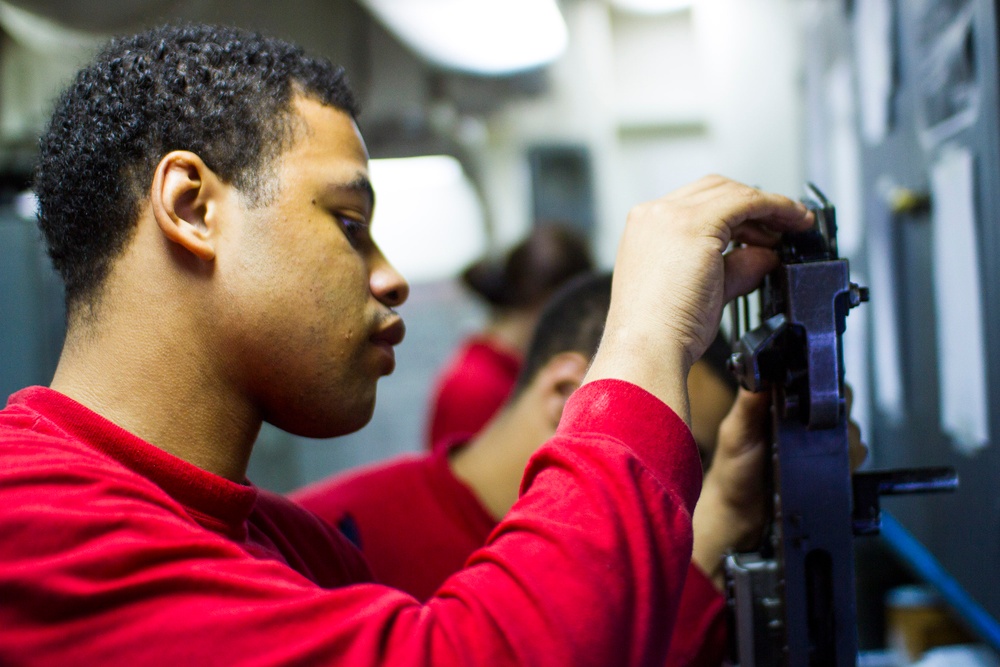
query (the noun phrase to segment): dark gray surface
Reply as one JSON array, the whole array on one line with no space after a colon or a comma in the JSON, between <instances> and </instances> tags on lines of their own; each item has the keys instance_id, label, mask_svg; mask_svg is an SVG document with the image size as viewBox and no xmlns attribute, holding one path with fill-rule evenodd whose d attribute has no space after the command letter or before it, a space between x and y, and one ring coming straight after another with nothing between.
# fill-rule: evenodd
<instances>
[{"instance_id":1,"label":"dark gray surface","mask_svg":"<svg viewBox=\"0 0 1000 667\"><path fill-rule=\"evenodd\" d=\"M957 494L885 498L882 504L924 543L969 593L995 617L1000 617L1000 588L993 583L994 570L1000 559L1000 453L995 443L972 456L959 453L941 429L935 325L933 242L929 211L891 215L877 182L889 176L897 186L928 193L931 169L941 146L920 143L917 94L922 81L917 61L928 51L917 34L917 12L921 6L949 7L965 3L944 1L912 2L894 2L897 68L890 133L878 146L863 144L861 157L865 220L870 243L874 219L890 215L886 228L892 237L893 257L864 256L863 267L890 260L895 269L897 294L872 293L872 301L895 303L901 364L904 416L898 424L876 406L868 439L873 445L872 468L950 465L957 469L961 482ZM970 148L975 155L978 250L980 261L990 430L993 441L1000 432L1000 411L994 407L1000 399L1000 354L996 353L1000 335L1000 227L1000 116L997 103L998 72L996 3L992 0L969 0L975 12L974 39L969 45L982 98L976 123L950 137L947 142ZM851 27L844 13L840 26L825 22L809 44L830 51L823 55L832 63L838 56L854 60L854 34L839 29ZM864 565L867 583L877 586L879 577L870 561ZM893 565L886 562L882 579L899 582ZM810 99L812 118L822 118L816 107L830 102L820 98ZM873 553L880 550L872 544L859 546L862 552ZM830 152L830 146L809 146L810 151ZM874 394L874 378L865 379ZM956 294L952 298L963 299L972 295ZM835 2L843 9L852 3ZM871 357L871 368L879 361Z\"/></svg>"},{"instance_id":2,"label":"dark gray surface","mask_svg":"<svg viewBox=\"0 0 1000 667\"><path fill-rule=\"evenodd\" d=\"M906 417L899 427L886 420L876 420L879 467L950 465L958 470L961 485L955 494L887 499L885 504L941 561L975 599L995 617L1000 616L1000 587L991 584L992 566L1000 562L1000 503L995 489L1000 482L1000 451L994 443L974 456L960 455L940 428L939 385L935 336L931 222L928 213L898 217L893 221L898 240L900 325ZM1000 236L996 221L1000 212L1000 118L997 111L997 30L995 6L991 0L974 0L976 15L974 53L982 101L977 122L949 140L973 150L976 164L978 235L988 385L989 425L993 439L1000 431L1000 411L996 411L1000 358L995 349L1000 337L1000 314L996 306L1000 297ZM900 79L897 126L883 145L864 151L864 182L872 185L881 174L891 174L902 184L926 191L937 148L923 148L916 133L916 88L920 81L916 63L920 51L910 4L900 2ZM881 206L873 192L868 192L867 210ZM971 295L954 294L952 298L963 299Z\"/></svg>"},{"instance_id":3,"label":"dark gray surface","mask_svg":"<svg viewBox=\"0 0 1000 667\"><path fill-rule=\"evenodd\" d=\"M61 284L42 248L37 227L33 220L18 217L9 202L0 204L0 396L5 404L8 395L25 386L49 383L56 365L64 334L63 298Z\"/></svg>"}]
</instances>

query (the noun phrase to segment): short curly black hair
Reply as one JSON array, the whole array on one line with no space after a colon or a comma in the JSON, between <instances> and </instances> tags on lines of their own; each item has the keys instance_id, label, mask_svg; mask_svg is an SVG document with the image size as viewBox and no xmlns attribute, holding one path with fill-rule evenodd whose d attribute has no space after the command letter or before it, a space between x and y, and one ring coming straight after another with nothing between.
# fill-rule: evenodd
<instances>
[{"instance_id":1,"label":"short curly black hair","mask_svg":"<svg viewBox=\"0 0 1000 667\"><path fill-rule=\"evenodd\" d=\"M267 170L294 137L293 99L298 93L357 116L358 107L342 69L325 59L311 56L294 44L237 28L173 23L111 41L58 99L51 121L40 142L40 155L33 182L39 205L39 222L53 264L65 283L67 308L72 312L77 305L95 300L112 264L131 237L155 169L162 156L173 150L189 150L197 154L222 179L236 186L252 205L269 196Z\"/></svg>"}]
</instances>

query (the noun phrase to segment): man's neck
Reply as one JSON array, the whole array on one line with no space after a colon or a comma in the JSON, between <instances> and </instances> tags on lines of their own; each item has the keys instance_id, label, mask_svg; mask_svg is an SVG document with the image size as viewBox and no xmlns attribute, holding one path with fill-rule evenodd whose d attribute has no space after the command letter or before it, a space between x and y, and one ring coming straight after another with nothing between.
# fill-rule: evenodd
<instances>
[{"instance_id":1,"label":"man's neck","mask_svg":"<svg viewBox=\"0 0 1000 667\"><path fill-rule=\"evenodd\" d=\"M498 520L508 512L517 499L523 473L529 459L544 440L537 425L531 421L532 415L519 414L526 411L515 402L498 414L469 444L452 455L449 464L454 474L471 488L479 500L492 516Z\"/></svg>"},{"instance_id":2,"label":"man's neck","mask_svg":"<svg viewBox=\"0 0 1000 667\"><path fill-rule=\"evenodd\" d=\"M249 457L261 423L260 418L216 377L206 370L210 367L195 352L179 355L175 339L159 334L126 341L107 332L143 330L133 325L127 329L102 319L102 324L71 328L51 386L126 430L167 452L203 469L233 481L244 482Z\"/></svg>"}]
</instances>

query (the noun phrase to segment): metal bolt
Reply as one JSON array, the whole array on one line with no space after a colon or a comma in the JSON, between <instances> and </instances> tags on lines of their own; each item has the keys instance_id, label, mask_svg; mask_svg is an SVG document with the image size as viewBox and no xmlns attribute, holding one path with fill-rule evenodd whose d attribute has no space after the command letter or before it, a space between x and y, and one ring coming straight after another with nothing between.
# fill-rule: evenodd
<instances>
[{"instance_id":1,"label":"metal bolt","mask_svg":"<svg viewBox=\"0 0 1000 667\"><path fill-rule=\"evenodd\" d=\"M849 290L849 303L851 308L858 306L861 302L869 302L870 292L869 288L860 286L854 283L850 283Z\"/></svg>"},{"instance_id":2,"label":"metal bolt","mask_svg":"<svg viewBox=\"0 0 1000 667\"><path fill-rule=\"evenodd\" d=\"M744 360L743 354L739 352L735 352L728 358L728 368L731 373L738 373L742 369Z\"/></svg>"}]
</instances>

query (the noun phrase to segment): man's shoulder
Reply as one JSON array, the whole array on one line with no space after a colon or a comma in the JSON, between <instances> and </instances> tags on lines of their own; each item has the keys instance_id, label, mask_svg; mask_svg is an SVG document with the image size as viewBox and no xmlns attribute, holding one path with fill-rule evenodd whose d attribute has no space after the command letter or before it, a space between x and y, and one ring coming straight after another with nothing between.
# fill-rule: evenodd
<instances>
[{"instance_id":1,"label":"man's shoulder","mask_svg":"<svg viewBox=\"0 0 1000 667\"><path fill-rule=\"evenodd\" d=\"M30 459L40 463L47 456L90 456L99 457L98 453L61 428L48 414L57 412L50 404L55 392L45 387L28 387L11 395L6 405L0 412L0 454L16 458L20 454L30 454Z\"/></svg>"},{"instance_id":2,"label":"man's shoulder","mask_svg":"<svg viewBox=\"0 0 1000 667\"><path fill-rule=\"evenodd\" d=\"M67 464L76 463L102 467L111 463L105 456L66 433L41 415L16 403L0 411L0 458L3 462L0 469L7 472L24 467L37 468L54 467L67 468L69 473L74 469Z\"/></svg>"},{"instance_id":3,"label":"man's shoulder","mask_svg":"<svg viewBox=\"0 0 1000 667\"><path fill-rule=\"evenodd\" d=\"M134 504L142 501L162 507L169 507L170 513L176 515L180 510L159 486L131 469L100 448L61 428L57 422L25 402L11 401L0 413L0 497L0 507L17 507L28 501L33 508L50 512L68 508L79 512L86 502L97 501L94 506L87 509L107 508L110 503ZM94 516L102 516L98 510Z\"/></svg>"},{"instance_id":4,"label":"man's shoulder","mask_svg":"<svg viewBox=\"0 0 1000 667\"><path fill-rule=\"evenodd\" d=\"M448 376L453 381L461 379L473 379L477 380L490 379L497 381L504 379L515 378L521 366L522 361L520 356L515 350L503 347L487 338L476 338L467 342L456 356Z\"/></svg>"}]
</instances>

